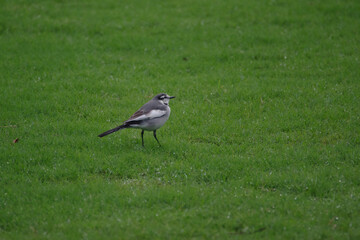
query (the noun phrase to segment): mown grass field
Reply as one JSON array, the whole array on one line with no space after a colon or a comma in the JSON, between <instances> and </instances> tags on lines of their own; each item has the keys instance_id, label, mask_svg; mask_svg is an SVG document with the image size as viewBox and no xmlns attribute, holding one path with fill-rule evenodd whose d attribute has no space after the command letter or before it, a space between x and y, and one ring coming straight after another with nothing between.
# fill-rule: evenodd
<instances>
[{"instance_id":1,"label":"mown grass field","mask_svg":"<svg viewBox=\"0 0 360 240\"><path fill-rule=\"evenodd\" d=\"M0 239L360 239L360 2L355 0L301 1L270 0L248 1L242 0L186 1L118 1L112 0L92 1L12 1L0 0ZM177 96L170 103L172 111L169 121L156 133L163 147L159 147L149 131L145 135L145 148L141 147L140 130L128 129L99 139L98 134L118 125L156 94L162 92Z\"/></svg>"}]
</instances>

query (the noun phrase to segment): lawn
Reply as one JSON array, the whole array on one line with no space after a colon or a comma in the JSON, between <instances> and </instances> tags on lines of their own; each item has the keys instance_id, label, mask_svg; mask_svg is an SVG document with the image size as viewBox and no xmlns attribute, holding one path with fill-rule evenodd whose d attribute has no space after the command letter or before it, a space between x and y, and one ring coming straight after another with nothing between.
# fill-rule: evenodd
<instances>
[{"instance_id":1,"label":"lawn","mask_svg":"<svg viewBox=\"0 0 360 240\"><path fill-rule=\"evenodd\" d=\"M248 1L244 0L183 1L107 0L56 0L12 1L0 0L0 239L360 239L360 0L299 1L273 0ZM172 109L170 119L156 134L163 147L159 147L151 132L144 133L145 149L141 145L140 130L126 129L100 139L97 135L120 124L152 97L161 91L177 97L169 102Z\"/></svg>"}]
</instances>

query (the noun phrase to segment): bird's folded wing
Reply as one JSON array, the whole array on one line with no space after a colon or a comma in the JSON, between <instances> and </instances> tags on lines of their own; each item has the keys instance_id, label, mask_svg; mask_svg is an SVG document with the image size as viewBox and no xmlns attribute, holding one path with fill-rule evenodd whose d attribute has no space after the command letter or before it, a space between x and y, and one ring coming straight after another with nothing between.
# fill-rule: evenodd
<instances>
[{"instance_id":1,"label":"bird's folded wing","mask_svg":"<svg viewBox=\"0 0 360 240\"><path fill-rule=\"evenodd\" d=\"M149 119L158 118L164 116L166 113L166 111L156 109L158 110L152 110L148 112L143 112L145 111L140 110L134 113L126 122L132 121L136 121Z\"/></svg>"}]
</instances>

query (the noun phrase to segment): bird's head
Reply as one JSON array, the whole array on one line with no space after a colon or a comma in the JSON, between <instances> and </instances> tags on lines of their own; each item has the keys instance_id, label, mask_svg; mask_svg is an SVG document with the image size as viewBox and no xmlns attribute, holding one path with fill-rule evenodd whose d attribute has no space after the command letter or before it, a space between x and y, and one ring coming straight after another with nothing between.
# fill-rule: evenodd
<instances>
[{"instance_id":1,"label":"bird's head","mask_svg":"<svg viewBox=\"0 0 360 240\"><path fill-rule=\"evenodd\" d=\"M164 93L162 93L157 95L152 99L156 100L165 105L168 105L170 100L171 99L176 97L174 96L170 96Z\"/></svg>"}]
</instances>

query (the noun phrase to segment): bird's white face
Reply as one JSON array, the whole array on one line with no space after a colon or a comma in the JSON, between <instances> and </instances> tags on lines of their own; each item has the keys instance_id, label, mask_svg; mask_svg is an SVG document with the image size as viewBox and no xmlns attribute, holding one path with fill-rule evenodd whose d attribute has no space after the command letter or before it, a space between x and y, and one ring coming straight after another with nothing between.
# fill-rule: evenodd
<instances>
[{"instance_id":1,"label":"bird's white face","mask_svg":"<svg viewBox=\"0 0 360 240\"><path fill-rule=\"evenodd\" d=\"M167 95L168 94L161 94L158 98L159 102L165 105L168 105L170 100L170 99L175 98L175 97Z\"/></svg>"}]
</instances>

